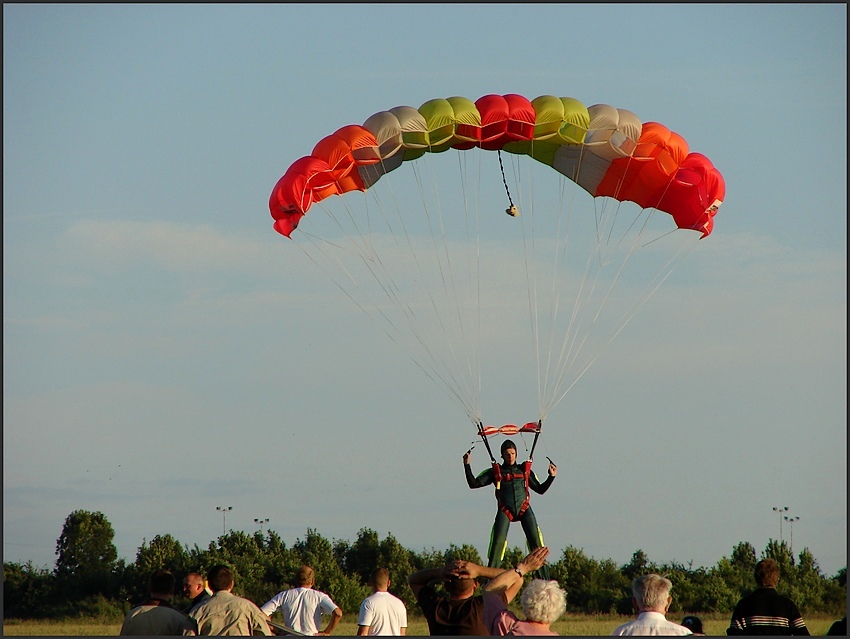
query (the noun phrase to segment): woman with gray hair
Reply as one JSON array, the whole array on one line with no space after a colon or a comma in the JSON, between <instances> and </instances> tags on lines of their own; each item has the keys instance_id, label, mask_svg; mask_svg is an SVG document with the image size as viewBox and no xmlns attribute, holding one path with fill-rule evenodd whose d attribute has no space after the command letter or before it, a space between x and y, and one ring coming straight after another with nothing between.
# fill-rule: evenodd
<instances>
[{"instance_id":1,"label":"woman with gray hair","mask_svg":"<svg viewBox=\"0 0 850 639\"><path fill-rule=\"evenodd\" d=\"M531 636L558 635L549 627L566 611L566 594L559 586L557 582L534 578L522 592L521 603L525 620L521 620L508 609L508 605L522 586L524 575L540 568L544 563L549 551L546 546L534 550L519 563L516 568L506 570L495 577L484 587L484 603L483 622L492 636L520 635Z\"/></svg>"},{"instance_id":2,"label":"woman with gray hair","mask_svg":"<svg viewBox=\"0 0 850 639\"><path fill-rule=\"evenodd\" d=\"M646 636L651 635L674 636L684 636L693 634L691 630L681 625L668 621L665 616L672 601L671 591L672 583L669 579L653 573L635 579L632 584L632 603L638 613L637 619L617 627L611 636Z\"/></svg>"}]
</instances>

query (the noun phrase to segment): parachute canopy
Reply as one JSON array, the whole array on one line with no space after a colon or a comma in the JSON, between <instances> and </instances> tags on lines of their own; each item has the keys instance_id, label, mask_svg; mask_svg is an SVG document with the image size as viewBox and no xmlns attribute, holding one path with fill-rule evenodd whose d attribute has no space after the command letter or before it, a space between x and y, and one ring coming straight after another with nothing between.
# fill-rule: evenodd
<instances>
[{"instance_id":1,"label":"parachute canopy","mask_svg":"<svg viewBox=\"0 0 850 639\"><path fill-rule=\"evenodd\" d=\"M713 230L714 218L725 196L724 179L706 156L691 151L684 138L658 122L642 122L633 112L600 103L587 107L577 99L544 94L531 100L517 94L486 95L474 101L461 97L431 99L418 108L399 106L370 115L361 125L350 124L317 141L311 153L294 161L275 185L268 201L275 230L289 238L434 381L460 404L482 435L539 433L541 423L666 278L683 255ZM504 403L521 414L499 419L505 426L483 426L484 389L488 406ZM532 407L520 406L536 381L538 414L531 420Z\"/></svg>"},{"instance_id":2,"label":"parachute canopy","mask_svg":"<svg viewBox=\"0 0 850 639\"><path fill-rule=\"evenodd\" d=\"M365 191L387 173L428 153L439 153L451 148L462 150L476 148L528 155L562 174L596 197L605 196L669 213L679 228L699 231L704 238L713 230L713 219L726 194L723 178L705 155L690 152L684 137L655 122L641 122L632 112L603 104L586 107L576 99L544 95L530 100L516 94L498 95L488 94L473 102L463 97L428 100L417 109L403 105L371 115L362 125L347 125L317 142L311 154L295 161L275 185L269 203L275 229L288 238L311 206L322 199L356 190Z\"/></svg>"}]
</instances>

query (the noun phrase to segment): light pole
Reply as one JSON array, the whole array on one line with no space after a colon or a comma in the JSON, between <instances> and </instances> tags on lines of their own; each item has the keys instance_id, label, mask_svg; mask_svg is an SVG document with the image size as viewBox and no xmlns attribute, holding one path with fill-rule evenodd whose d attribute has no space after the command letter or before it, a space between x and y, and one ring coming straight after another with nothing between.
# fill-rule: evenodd
<instances>
[{"instance_id":1,"label":"light pole","mask_svg":"<svg viewBox=\"0 0 850 639\"><path fill-rule=\"evenodd\" d=\"M790 508L786 506L784 507L773 507L773 511L778 512L779 516L780 544L782 541L782 522L783 512L787 512Z\"/></svg>"},{"instance_id":2,"label":"light pole","mask_svg":"<svg viewBox=\"0 0 850 639\"><path fill-rule=\"evenodd\" d=\"M261 518L254 518L254 523L259 525L261 536L263 531L263 526L264 524L269 522L269 518L259 519Z\"/></svg>"},{"instance_id":3,"label":"light pole","mask_svg":"<svg viewBox=\"0 0 850 639\"><path fill-rule=\"evenodd\" d=\"M801 518L798 516L791 517L783 516L785 521L789 522L790 530L790 550L793 557L793 523Z\"/></svg>"},{"instance_id":4,"label":"light pole","mask_svg":"<svg viewBox=\"0 0 850 639\"><path fill-rule=\"evenodd\" d=\"M233 509L231 505L226 507L222 506L216 506L216 510L222 512L223 522L223 535L227 534L226 533L226 515L227 511L231 511Z\"/></svg>"}]
</instances>

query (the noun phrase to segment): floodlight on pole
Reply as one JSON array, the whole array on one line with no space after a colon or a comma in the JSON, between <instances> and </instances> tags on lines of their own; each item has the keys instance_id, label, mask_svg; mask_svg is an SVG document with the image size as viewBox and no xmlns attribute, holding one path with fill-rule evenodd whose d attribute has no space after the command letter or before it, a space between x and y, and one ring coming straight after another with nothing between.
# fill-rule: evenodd
<instances>
[{"instance_id":1,"label":"floodlight on pole","mask_svg":"<svg viewBox=\"0 0 850 639\"><path fill-rule=\"evenodd\" d=\"M790 550L793 557L793 523L801 518L799 516L789 517L784 515L784 520L789 523L790 531Z\"/></svg>"},{"instance_id":2,"label":"floodlight on pole","mask_svg":"<svg viewBox=\"0 0 850 639\"><path fill-rule=\"evenodd\" d=\"M786 506L782 507L773 507L773 511L778 512L779 516L780 544L783 540L782 535L782 522L783 512L787 512L790 508Z\"/></svg>"},{"instance_id":3,"label":"floodlight on pole","mask_svg":"<svg viewBox=\"0 0 850 639\"><path fill-rule=\"evenodd\" d=\"M262 534L263 530L263 526L264 524L270 522L269 518L254 518L254 523L259 525L260 529L260 533Z\"/></svg>"},{"instance_id":4,"label":"floodlight on pole","mask_svg":"<svg viewBox=\"0 0 850 639\"><path fill-rule=\"evenodd\" d=\"M216 510L222 512L223 522L223 535L227 534L226 533L226 515L227 511L230 511L234 508L231 506L223 507L225 506L216 506Z\"/></svg>"}]
</instances>

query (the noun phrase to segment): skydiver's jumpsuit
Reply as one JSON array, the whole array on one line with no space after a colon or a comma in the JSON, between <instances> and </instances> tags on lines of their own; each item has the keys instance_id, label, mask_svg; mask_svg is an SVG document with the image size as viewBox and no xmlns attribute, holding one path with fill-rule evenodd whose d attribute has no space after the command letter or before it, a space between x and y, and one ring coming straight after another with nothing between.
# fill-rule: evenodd
<instances>
[{"instance_id":1,"label":"skydiver's jumpsuit","mask_svg":"<svg viewBox=\"0 0 850 639\"><path fill-rule=\"evenodd\" d=\"M551 475L541 484L531 469L531 461L520 464L496 464L480 473L477 477L473 475L470 465L464 464L465 474L468 486L473 489L496 483L496 465L500 476L499 485L495 491L498 509L492 529L488 555L488 567L500 567L508 544L507 539L510 522L519 520L525 534L529 551L544 546L543 537L529 503L529 488L539 494L545 493L553 482L555 477ZM537 573L541 579L549 579L549 565L545 564Z\"/></svg>"}]
</instances>

